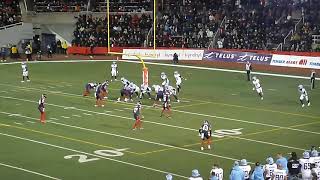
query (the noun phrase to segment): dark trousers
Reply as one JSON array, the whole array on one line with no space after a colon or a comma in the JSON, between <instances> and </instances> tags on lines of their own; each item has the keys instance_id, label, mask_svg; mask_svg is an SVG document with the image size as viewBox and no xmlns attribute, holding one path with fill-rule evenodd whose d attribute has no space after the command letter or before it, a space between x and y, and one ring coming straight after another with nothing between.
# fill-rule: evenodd
<instances>
[{"instance_id":1,"label":"dark trousers","mask_svg":"<svg viewBox=\"0 0 320 180\"><path fill-rule=\"evenodd\" d=\"M311 83L311 89L314 89L315 87L315 77L313 77L310 79Z\"/></svg>"},{"instance_id":2,"label":"dark trousers","mask_svg":"<svg viewBox=\"0 0 320 180\"><path fill-rule=\"evenodd\" d=\"M247 81L250 81L251 79L251 71L249 70L245 71L247 72Z\"/></svg>"}]
</instances>

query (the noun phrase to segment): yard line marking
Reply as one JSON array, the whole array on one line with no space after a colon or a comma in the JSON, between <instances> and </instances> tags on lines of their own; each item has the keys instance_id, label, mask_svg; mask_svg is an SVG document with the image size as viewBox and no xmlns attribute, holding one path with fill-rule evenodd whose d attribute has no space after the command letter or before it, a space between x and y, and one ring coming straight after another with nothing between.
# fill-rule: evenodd
<instances>
[{"instance_id":1,"label":"yard line marking","mask_svg":"<svg viewBox=\"0 0 320 180\"><path fill-rule=\"evenodd\" d=\"M210 101L198 100L191 99L187 98L184 98L182 99L189 100L201 102L210 102L210 103L224 106L228 106L232 107L243 108L251 110L260 111L270 112L283 114L288 115L303 117L305 117L315 119L320 119L320 116L316 116L301 114L286 112L279 111L275 110L258 108L244 106L231 104L215 102ZM70 97L79 98L83 99L83 97L79 95L75 94L67 93L59 91L52 91L45 89L46 91L59 95ZM14 87L28 91L29 89L38 91L40 90L36 88L24 87L19 87L14 85L4 84L0 83L0 85ZM183 102L182 100L181 102Z\"/></svg>"},{"instance_id":2,"label":"yard line marking","mask_svg":"<svg viewBox=\"0 0 320 180\"><path fill-rule=\"evenodd\" d=\"M105 111L104 112L109 113L113 112L111 111L103 110Z\"/></svg>"},{"instance_id":3,"label":"yard line marking","mask_svg":"<svg viewBox=\"0 0 320 180\"><path fill-rule=\"evenodd\" d=\"M52 86L47 86L48 88L52 89L56 88Z\"/></svg>"},{"instance_id":4,"label":"yard line marking","mask_svg":"<svg viewBox=\"0 0 320 180\"><path fill-rule=\"evenodd\" d=\"M80 115L74 114L71 116L78 117L82 117Z\"/></svg>"},{"instance_id":5,"label":"yard line marking","mask_svg":"<svg viewBox=\"0 0 320 180\"><path fill-rule=\"evenodd\" d=\"M36 122L30 121L26 121L29 123L35 124L34 123Z\"/></svg>"},{"instance_id":6,"label":"yard line marking","mask_svg":"<svg viewBox=\"0 0 320 180\"><path fill-rule=\"evenodd\" d=\"M18 122L14 122L14 124L20 125L24 125L23 124Z\"/></svg>"},{"instance_id":7,"label":"yard line marking","mask_svg":"<svg viewBox=\"0 0 320 180\"><path fill-rule=\"evenodd\" d=\"M167 174L169 173L173 175L181 178L188 179L188 177L181 175L169 172L156 169L140 165L128 162L115 159L102 156L95 154L93 154L82 151L69 148L56 145L43 142L35 140L17 136L3 133L0 133L0 135L1 135L13 138L27 141L43 145L53 147L55 148L69 151L83 154L96 157L103 159L108 160L119 163L144 169L148 170L165 174Z\"/></svg>"},{"instance_id":8,"label":"yard line marking","mask_svg":"<svg viewBox=\"0 0 320 180\"><path fill-rule=\"evenodd\" d=\"M125 110L118 109L114 109L114 110L122 112L123 111Z\"/></svg>"},{"instance_id":9,"label":"yard line marking","mask_svg":"<svg viewBox=\"0 0 320 180\"><path fill-rule=\"evenodd\" d=\"M9 93L6 91L0 91L2 93Z\"/></svg>"},{"instance_id":10,"label":"yard line marking","mask_svg":"<svg viewBox=\"0 0 320 180\"><path fill-rule=\"evenodd\" d=\"M88 116L91 116L93 114L85 113L81 113Z\"/></svg>"},{"instance_id":11,"label":"yard line marking","mask_svg":"<svg viewBox=\"0 0 320 180\"><path fill-rule=\"evenodd\" d=\"M206 117L214 118L232 121L241 122L251 124L267 126L268 127L281 128L289 130L307 133L320 135L320 132L309 131L305 130L298 129L286 127L283 127L276 125L262 123L249 121L239 119L223 117L219 116L209 115L205 114L197 113L186 111L176 110L174 110L172 111L179 112L186 114L189 114ZM76 108L73 109L76 110L84 112L97 114L104 115L121 118L124 119L129 119L131 120L132 118L116 115L93 111ZM155 124L165 126L194 131L194 130L195 129L178 126L177 126L161 123L150 121L146 121L144 120L143 122ZM38 103L35 101L19 98L16 98L7 96L0 96L0 98L17 100L20 101L35 103ZM47 105L49 105L62 108L66 108L66 106L59 105L47 103ZM151 108L153 106L146 106ZM118 103L121 104L123 103Z\"/></svg>"},{"instance_id":12,"label":"yard line marking","mask_svg":"<svg viewBox=\"0 0 320 180\"><path fill-rule=\"evenodd\" d=\"M40 173L33 171L18 167L6 164L0 162L0 165L3 166L10 168L19 170L33 174L37 175L50 179L57 180L61 180L61 179L54 177L50 176Z\"/></svg>"},{"instance_id":13,"label":"yard line marking","mask_svg":"<svg viewBox=\"0 0 320 180\"><path fill-rule=\"evenodd\" d=\"M70 117L65 116L61 116L62 118L69 119Z\"/></svg>"},{"instance_id":14,"label":"yard line marking","mask_svg":"<svg viewBox=\"0 0 320 180\"><path fill-rule=\"evenodd\" d=\"M120 138L132 140L146 143L161 146L168 147L176 149L194 153L205 155L207 155L224 159L232 160L233 161L237 160L237 159L229 157L218 155L207 153L190 149L183 148L175 146L150 141L136 138L120 135L106 132L93 129L86 128L63 123L56 122L52 121L54 122L49 122L47 123L58 125L82 130L92 132L103 134L116 137L120 137ZM35 119L39 120L36 118L34 118L22 115L18 117L20 117L30 119ZM0 112L0 113L7 114L7 115L11 113L5 112Z\"/></svg>"},{"instance_id":15,"label":"yard line marking","mask_svg":"<svg viewBox=\"0 0 320 180\"><path fill-rule=\"evenodd\" d=\"M79 139L77 139L61 135L45 132L32 129L16 126L11 125L10 128L14 128L22 130L27 131L34 133L38 133L44 135L51 136L67 140L72 141L78 142L86 144L93 145L100 147L108 148L113 149L119 149L121 148L117 148L110 146L100 144L87 141ZM132 153L130 154L140 155L140 153L130 151L126 150L123 152ZM0 125L8 125L6 124L1 124L0 122ZM31 118L30 116L30 119L34 119L36 118ZM49 122L51 121L46 121Z\"/></svg>"},{"instance_id":16,"label":"yard line marking","mask_svg":"<svg viewBox=\"0 0 320 180\"><path fill-rule=\"evenodd\" d=\"M207 104L211 103L209 102L203 102L201 103L189 104L187 105L175 106L175 108L181 108L188 107L193 106L191 107L196 106Z\"/></svg>"},{"instance_id":17,"label":"yard line marking","mask_svg":"<svg viewBox=\"0 0 320 180\"><path fill-rule=\"evenodd\" d=\"M51 117L48 119L55 120L59 120L59 119L52 117Z\"/></svg>"}]
</instances>

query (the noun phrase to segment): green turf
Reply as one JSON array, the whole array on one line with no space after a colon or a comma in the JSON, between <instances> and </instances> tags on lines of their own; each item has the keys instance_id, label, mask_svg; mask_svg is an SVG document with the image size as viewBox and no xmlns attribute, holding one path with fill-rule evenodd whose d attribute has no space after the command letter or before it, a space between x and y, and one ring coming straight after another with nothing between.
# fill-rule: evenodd
<instances>
[{"instance_id":1,"label":"green turf","mask_svg":"<svg viewBox=\"0 0 320 180\"><path fill-rule=\"evenodd\" d=\"M165 171L178 175L173 179L183 179L190 176L192 169L198 169L205 179L207 178L212 165L216 163L223 167L226 179L234 160L245 158L251 162L260 161L264 163L265 157L281 152L285 154L295 151L299 154L312 145L319 145L320 131L320 89L309 90L309 80L267 76L259 76L265 95L265 100L261 101L249 82L245 81L245 74L153 65L148 65L151 85L161 83L159 76L161 72L166 72L174 85L173 72L177 70L188 80L183 82L183 88L179 96L183 102L177 103L172 103L173 113L173 119L168 119L159 117L161 109L149 107L153 102L149 100L143 100L144 130L131 131L133 122L131 113L134 105L130 103L118 103L114 102L119 95L120 82L111 82L109 99L104 108L94 108L95 99L91 96L85 98L81 96L85 83L94 81L101 82L109 78L109 69L111 62L83 62L81 63L45 63L29 64L29 71L32 82L26 83L21 83L21 69L20 64L0 65L0 140L1 144L0 153L0 163L25 169L61 179L76 179L80 180L95 179L125 179L146 180L165 179ZM231 130L240 131L241 135L230 136L226 135L214 138L213 150L200 151L200 140L197 131L203 120L209 120L213 125L214 130L227 132ZM139 84L141 83L141 64L118 62L120 75ZM0 165L1 179L46 179L45 177ZM47 93L47 119L54 118L58 119L43 125L38 122L39 114L37 107L37 101L42 93ZM312 105L301 109L299 102L299 95L297 87L300 83L306 85ZM116 150L124 149L121 156L109 157L95 154L95 150ZM88 159L97 158L89 162L78 163L78 156L65 160L65 156L85 153ZM67 109L72 106L76 109Z\"/></svg>"}]
</instances>

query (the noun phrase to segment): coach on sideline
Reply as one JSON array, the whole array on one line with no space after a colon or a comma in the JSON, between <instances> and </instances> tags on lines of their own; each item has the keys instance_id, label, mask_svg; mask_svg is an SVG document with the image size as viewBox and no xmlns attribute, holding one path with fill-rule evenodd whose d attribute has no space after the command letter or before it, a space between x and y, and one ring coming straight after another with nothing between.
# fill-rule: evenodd
<instances>
[{"instance_id":1,"label":"coach on sideline","mask_svg":"<svg viewBox=\"0 0 320 180\"><path fill-rule=\"evenodd\" d=\"M251 80L251 76L252 66L250 62L248 60L245 66L246 71L247 75L247 81L250 81Z\"/></svg>"},{"instance_id":2,"label":"coach on sideline","mask_svg":"<svg viewBox=\"0 0 320 180\"><path fill-rule=\"evenodd\" d=\"M313 69L311 72L310 80L311 82L311 89L314 89L315 87L316 73Z\"/></svg>"}]
</instances>

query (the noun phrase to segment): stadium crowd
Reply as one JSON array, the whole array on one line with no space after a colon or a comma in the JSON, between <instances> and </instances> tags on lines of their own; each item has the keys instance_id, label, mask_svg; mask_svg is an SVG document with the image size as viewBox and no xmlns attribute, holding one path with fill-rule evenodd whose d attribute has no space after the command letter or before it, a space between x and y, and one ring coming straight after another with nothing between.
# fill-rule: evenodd
<instances>
[{"instance_id":1,"label":"stadium crowd","mask_svg":"<svg viewBox=\"0 0 320 180\"><path fill-rule=\"evenodd\" d=\"M34 4L33 8L35 12L77 12L84 11L88 8L87 7L88 0L34 0L33 4Z\"/></svg>"},{"instance_id":2,"label":"stadium crowd","mask_svg":"<svg viewBox=\"0 0 320 180\"><path fill-rule=\"evenodd\" d=\"M8 25L17 23L21 21L21 13L20 9L19 2L18 0L1 0L0 3L0 27Z\"/></svg>"},{"instance_id":3,"label":"stadium crowd","mask_svg":"<svg viewBox=\"0 0 320 180\"><path fill-rule=\"evenodd\" d=\"M267 157L265 161L261 163L257 161L252 168L250 164L245 158L239 161L235 161L231 169L230 174L226 172L218 165L214 164L209 174L209 180L221 180L227 176L231 180L262 180L266 179L287 180L297 180L320 179L320 158L319 153L316 149L316 147L312 146L310 151L306 151L299 157L296 152L290 153L290 157L285 157L282 153L278 153L275 158L271 157ZM191 175L190 180L201 180L205 179L203 175L200 174L199 170L193 169ZM174 180L172 174L166 175L166 180Z\"/></svg>"}]
</instances>

